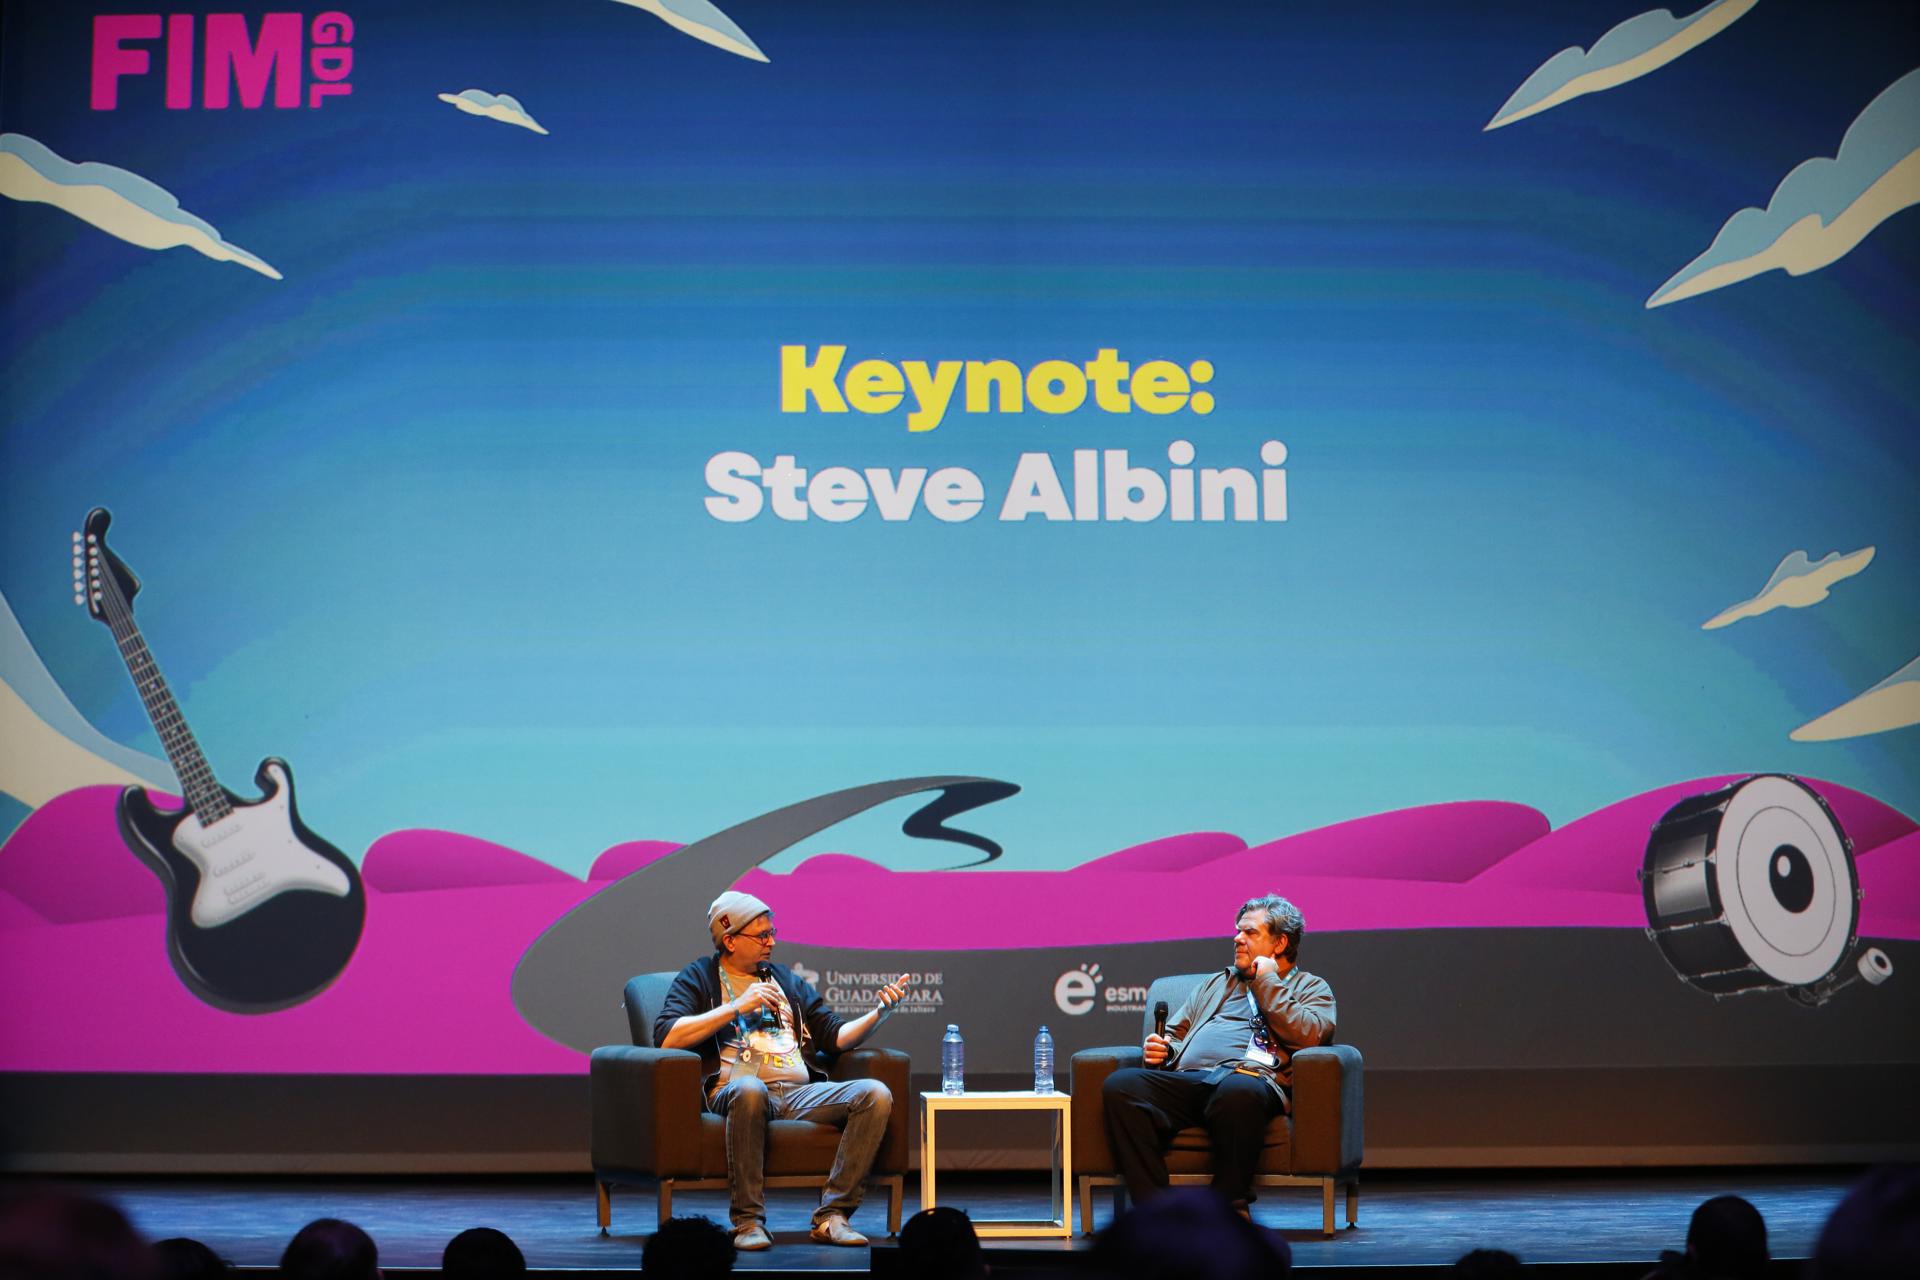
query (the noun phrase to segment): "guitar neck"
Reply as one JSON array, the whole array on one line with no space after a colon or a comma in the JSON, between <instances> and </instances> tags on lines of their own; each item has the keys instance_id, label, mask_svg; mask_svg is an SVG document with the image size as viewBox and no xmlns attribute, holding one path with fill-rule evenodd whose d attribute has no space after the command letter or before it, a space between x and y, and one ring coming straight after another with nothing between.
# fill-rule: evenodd
<instances>
[{"instance_id":1,"label":"guitar neck","mask_svg":"<svg viewBox=\"0 0 1920 1280\"><path fill-rule=\"evenodd\" d=\"M110 611L108 619L119 648L147 712L194 813L205 826L226 816L232 809L224 789L218 784L202 751L186 723L130 612L124 606Z\"/></svg>"}]
</instances>

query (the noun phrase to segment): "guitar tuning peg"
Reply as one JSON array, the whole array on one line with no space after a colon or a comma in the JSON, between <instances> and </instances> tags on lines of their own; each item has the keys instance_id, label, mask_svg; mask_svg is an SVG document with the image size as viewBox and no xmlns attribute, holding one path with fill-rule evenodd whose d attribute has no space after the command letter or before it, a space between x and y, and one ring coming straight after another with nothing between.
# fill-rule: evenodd
<instances>
[{"instance_id":1,"label":"guitar tuning peg","mask_svg":"<svg viewBox=\"0 0 1920 1280\"><path fill-rule=\"evenodd\" d=\"M85 604L85 599L84 594L76 593L74 597L74 604L84 606Z\"/></svg>"}]
</instances>

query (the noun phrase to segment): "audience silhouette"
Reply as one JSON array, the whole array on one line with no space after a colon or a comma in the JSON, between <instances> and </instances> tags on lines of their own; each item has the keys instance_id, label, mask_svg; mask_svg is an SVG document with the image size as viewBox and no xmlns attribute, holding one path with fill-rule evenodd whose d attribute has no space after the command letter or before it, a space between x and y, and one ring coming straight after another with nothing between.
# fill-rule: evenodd
<instances>
[{"instance_id":1,"label":"audience silhouette","mask_svg":"<svg viewBox=\"0 0 1920 1280\"><path fill-rule=\"evenodd\" d=\"M916 1213L904 1224L899 1234L898 1258L903 1273L924 1280L984 1280L989 1271L978 1236L969 1215L960 1209L946 1206L935 1206Z\"/></svg>"},{"instance_id":2,"label":"audience silhouette","mask_svg":"<svg viewBox=\"0 0 1920 1280\"><path fill-rule=\"evenodd\" d=\"M159 1274L154 1253L118 1208L99 1200L55 1190L28 1190L0 1198L0 1280L156 1280Z\"/></svg>"},{"instance_id":3,"label":"audience silhouette","mask_svg":"<svg viewBox=\"0 0 1920 1280\"><path fill-rule=\"evenodd\" d=\"M1228 1280L1241 1277L1281 1280L1291 1267L1291 1251L1283 1237L1251 1223L1208 1187L1177 1187L1158 1192L1118 1218L1097 1236L1091 1256L1097 1269L1109 1276L1129 1280Z\"/></svg>"},{"instance_id":4,"label":"audience silhouette","mask_svg":"<svg viewBox=\"0 0 1920 1280\"><path fill-rule=\"evenodd\" d=\"M1517 1280L1525 1273L1521 1261L1515 1254L1505 1250L1493 1248L1476 1248L1456 1260L1452 1266L1453 1276L1458 1280Z\"/></svg>"},{"instance_id":5,"label":"audience silhouette","mask_svg":"<svg viewBox=\"0 0 1920 1280\"><path fill-rule=\"evenodd\" d=\"M461 1232L448 1243L442 1255L441 1272L444 1280L514 1280L527 1274L527 1264L522 1252L512 1239L503 1232L489 1227L474 1227Z\"/></svg>"},{"instance_id":6,"label":"audience silhouette","mask_svg":"<svg viewBox=\"0 0 1920 1280\"><path fill-rule=\"evenodd\" d=\"M148 1247L120 1210L101 1200L56 1190L24 1189L0 1196L0 1280L228 1280L233 1267L201 1241L176 1236ZM1283 1280L1292 1264L1286 1239L1251 1222L1209 1189L1194 1187L1162 1191L1121 1216L1098 1235L1090 1255L1091 1274L1127 1280ZM1829 1216L1805 1272L1806 1280L1909 1280L1920 1275L1920 1165L1877 1168L1856 1184ZM1759 1209L1742 1197L1722 1194L1698 1204L1690 1219L1684 1252L1666 1252L1647 1280L1764 1280L1771 1264L1767 1227ZM991 1270L969 1215L942 1205L913 1214L899 1234L898 1268L919 1280L985 1280ZM304 1226L285 1247L278 1268L285 1280L382 1280L375 1242L358 1225L323 1217ZM731 1231L706 1217L675 1217L649 1238L640 1257L645 1274L665 1280L709 1280L732 1272L736 1254ZM450 1280L518 1280L528 1274L525 1257L511 1238L494 1228L478 1227L461 1232L444 1247L440 1270ZM1456 1259L1451 1269L1458 1280L1518 1280L1525 1268L1512 1252L1480 1247Z\"/></svg>"},{"instance_id":7,"label":"audience silhouette","mask_svg":"<svg viewBox=\"0 0 1920 1280\"><path fill-rule=\"evenodd\" d=\"M302 1228L290 1241L280 1259L280 1271L285 1280L380 1280L381 1275L375 1243L367 1233L353 1224L335 1218L320 1218Z\"/></svg>"},{"instance_id":8,"label":"audience silhouette","mask_svg":"<svg viewBox=\"0 0 1920 1280\"><path fill-rule=\"evenodd\" d=\"M706 1280L731 1273L736 1255L732 1232L711 1219L697 1216L673 1217L656 1231L643 1248L642 1269L646 1275L664 1277L668 1280Z\"/></svg>"},{"instance_id":9,"label":"audience silhouette","mask_svg":"<svg viewBox=\"0 0 1920 1280\"><path fill-rule=\"evenodd\" d=\"M1664 1251L1647 1280L1761 1280L1767 1270L1769 1255L1765 1223L1758 1209L1740 1196L1724 1195L1708 1199L1695 1208L1688 1227L1684 1252Z\"/></svg>"},{"instance_id":10,"label":"audience silhouette","mask_svg":"<svg viewBox=\"0 0 1920 1280\"><path fill-rule=\"evenodd\" d=\"M198 1240L185 1237L175 1237L156 1241L152 1247L157 1263L159 1280L225 1280L233 1274L230 1264L207 1245Z\"/></svg>"},{"instance_id":11,"label":"audience silhouette","mask_svg":"<svg viewBox=\"0 0 1920 1280\"><path fill-rule=\"evenodd\" d=\"M1920 1275L1920 1164L1876 1168L1856 1184L1835 1209L1822 1230L1806 1272L1807 1280L1907 1280Z\"/></svg>"}]
</instances>

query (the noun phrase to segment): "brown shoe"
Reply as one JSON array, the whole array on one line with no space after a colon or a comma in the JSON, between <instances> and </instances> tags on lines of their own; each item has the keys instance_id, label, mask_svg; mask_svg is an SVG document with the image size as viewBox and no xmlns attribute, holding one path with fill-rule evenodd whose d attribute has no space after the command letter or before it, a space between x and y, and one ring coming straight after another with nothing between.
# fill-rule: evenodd
<instances>
[{"instance_id":1,"label":"brown shoe","mask_svg":"<svg viewBox=\"0 0 1920 1280\"><path fill-rule=\"evenodd\" d=\"M813 1241L841 1246L860 1247L869 1245L868 1238L851 1227L844 1217L836 1213L827 1215L813 1225L810 1235Z\"/></svg>"},{"instance_id":2,"label":"brown shoe","mask_svg":"<svg viewBox=\"0 0 1920 1280\"><path fill-rule=\"evenodd\" d=\"M763 1223L756 1221L749 1221L736 1226L733 1238L734 1249L742 1252L766 1250L772 1247L773 1242Z\"/></svg>"}]
</instances>

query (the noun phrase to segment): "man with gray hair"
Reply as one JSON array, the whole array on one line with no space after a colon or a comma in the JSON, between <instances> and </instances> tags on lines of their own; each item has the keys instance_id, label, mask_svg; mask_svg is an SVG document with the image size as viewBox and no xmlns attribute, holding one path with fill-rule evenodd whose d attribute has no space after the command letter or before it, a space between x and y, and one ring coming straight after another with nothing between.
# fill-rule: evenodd
<instances>
[{"instance_id":1,"label":"man with gray hair","mask_svg":"<svg viewBox=\"0 0 1920 1280\"><path fill-rule=\"evenodd\" d=\"M893 1100L884 1083L870 1079L829 1082L820 1060L853 1048L866 1039L905 994L904 979L880 988L875 1008L855 1019L842 1019L810 984L770 958L777 938L770 907L752 894L729 890L712 902L708 914L714 953L691 962L675 977L652 1029L656 1046L690 1049L700 1054L707 1109L724 1117L735 1248L744 1251L767 1249L773 1242L765 1227L764 1185L767 1127L770 1120L803 1120L838 1126L844 1131L810 1231L813 1241L863 1247L869 1241L847 1222L861 1201L865 1180L887 1128Z\"/></svg>"},{"instance_id":2,"label":"man with gray hair","mask_svg":"<svg viewBox=\"0 0 1920 1280\"><path fill-rule=\"evenodd\" d=\"M1144 1068L1122 1068L1104 1083L1104 1115L1115 1158L1130 1195L1137 1204L1168 1184L1166 1147L1183 1127L1204 1127L1212 1146L1214 1190L1245 1216L1252 1197L1252 1183L1269 1121L1289 1109L1292 1055L1300 1049L1332 1043L1337 1012L1330 985L1296 965L1304 924L1299 910L1284 898L1271 894L1248 901L1237 913L1232 965L1201 982L1167 1024L1165 1034L1149 1034L1143 1045Z\"/></svg>"}]
</instances>

